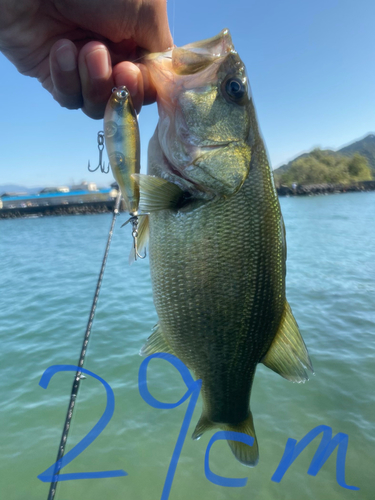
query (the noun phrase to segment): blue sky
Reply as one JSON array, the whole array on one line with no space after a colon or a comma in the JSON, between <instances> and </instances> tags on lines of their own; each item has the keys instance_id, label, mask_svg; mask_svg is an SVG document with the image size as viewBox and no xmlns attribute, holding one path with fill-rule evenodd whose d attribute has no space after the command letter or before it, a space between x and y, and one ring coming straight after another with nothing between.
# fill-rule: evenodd
<instances>
[{"instance_id":1,"label":"blue sky","mask_svg":"<svg viewBox=\"0 0 375 500\"><path fill-rule=\"evenodd\" d=\"M375 0L170 0L168 6L170 24L176 46L215 35L225 27L230 29L235 46L247 68L261 128L273 167L277 167L302 152L317 146L336 149L375 130ZM87 172L87 162L90 157L92 164L97 161L96 136L103 123L87 118L81 111L71 111L61 108L36 80L20 75L10 62L0 53L0 185L12 183L28 186L41 186L76 183L82 180L90 180L106 186L112 181L111 175ZM147 143L157 123L156 105L144 107L140 115L142 150L142 171L146 168Z\"/></svg>"}]
</instances>

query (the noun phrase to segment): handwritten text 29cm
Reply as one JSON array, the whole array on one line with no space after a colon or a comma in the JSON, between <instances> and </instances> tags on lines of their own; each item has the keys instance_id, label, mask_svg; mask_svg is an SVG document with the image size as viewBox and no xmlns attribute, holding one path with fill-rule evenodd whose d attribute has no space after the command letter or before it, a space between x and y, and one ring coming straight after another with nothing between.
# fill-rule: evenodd
<instances>
[{"instance_id":1,"label":"handwritten text 29cm","mask_svg":"<svg viewBox=\"0 0 375 500\"><path fill-rule=\"evenodd\" d=\"M168 499L181 451L185 440L202 384L201 380L194 381L187 367L175 356L165 353L157 353L146 358L140 366L138 379L139 391L143 399L153 408L168 409L176 408L190 398L169 466L162 493L161 500ZM345 483L345 463L348 444L348 435L340 432L332 439L332 428L325 425L320 425L312 429L299 443L294 439L288 438L284 452L276 471L270 479L275 482L280 482L289 467L300 454L311 442L318 435L323 434L321 441L307 472L309 475L316 476L319 471L337 446L336 475L337 483L344 488L352 490L360 490L355 486L350 486ZM58 464L54 463L37 477L43 482L64 481L78 479L106 478L124 476L128 476L124 470L115 470L94 472L59 474L60 470L73 460L89 446L104 429L111 419L114 412L115 403L113 391L107 382L97 375L80 367L80 371L97 379L104 385L107 396L107 403L105 411L97 423L85 437L73 448L66 454ZM150 394L147 384L147 370L149 362L154 358L161 358L172 364L179 372L188 390L177 403L165 403L156 399ZM227 487L242 487L246 485L248 478L230 478L218 475L211 471L209 464L209 457L211 448L215 441L228 439L242 442L252 446L254 438L242 433L227 431L218 431L211 438L206 449L204 466L206 478L214 484ZM43 373L39 385L46 389L53 375L61 371L78 371L78 367L73 365L53 365Z\"/></svg>"}]
</instances>

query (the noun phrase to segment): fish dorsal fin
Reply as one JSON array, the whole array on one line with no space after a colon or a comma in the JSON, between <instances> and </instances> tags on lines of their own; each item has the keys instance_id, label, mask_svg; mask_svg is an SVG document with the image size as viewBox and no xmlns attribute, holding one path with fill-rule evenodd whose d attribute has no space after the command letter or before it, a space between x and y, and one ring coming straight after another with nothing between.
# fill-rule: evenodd
<instances>
[{"instance_id":1,"label":"fish dorsal fin","mask_svg":"<svg viewBox=\"0 0 375 500\"><path fill-rule=\"evenodd\" d=\"M174 350L170 347L163 334L161 328L159 324L156 324L153 329L153 331L151 335L140 351L140 356L149 356L149 355L161 352L167 353L175 355Z\"/></svg>"},{"instance_id":2,"label":"fish dorsal fin","mask_svg":"<svg viewBox=\"0 0 375 500\"><path fill-rule=\"evenodd\" d=\"M285 301L285 306L278 331L267 353L264 357L261 362L268 367L288 380L295 382L305 382L308 378L307 369L314 373L312 365L305 344L301 335L296 321L293 315L290 307L287 301Z\"/></svg>"},{"instance_id":3,"label":"fish dorsal fin","mask_svg":"<svg viewBox=\"0 0 375 500\"><path fill-rule=\"evenodd\" d=\"M142 254L148 243L149 237L149 219L148 215L143 215L139 217L138 227L137 246L137 250L139 254ZM135 260L135 253L134 248L132 248L129 255L129 263L132 264Z\"/></svg>"},{"instance_id":4,"label":"fish dorsal fin","mask_svg":"<svg viewBox=\"0 0 375 500\"><path fill-rule=\"evenodd\" d=\"M159 177L141 174L133 174L132 177L139 185L140 191L140 200L139 207L142 212L151 212L171 208L176 208L184 194L183 190L179 186Z\"/></svg>"}]
</instances>

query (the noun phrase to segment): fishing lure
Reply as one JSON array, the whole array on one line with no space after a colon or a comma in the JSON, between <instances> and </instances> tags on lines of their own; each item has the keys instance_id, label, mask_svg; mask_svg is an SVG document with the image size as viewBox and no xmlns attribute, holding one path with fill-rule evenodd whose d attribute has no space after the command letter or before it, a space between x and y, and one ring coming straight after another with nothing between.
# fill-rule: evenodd
<instances>
[{"instance_id":1,"label":"fishing lure","mask_svg":"<svg viewBox=\"0 0 375 500\"><path fill-rule=\"evenodd\" d=\"M132 177L132 174L139 174L140 170L140 140L137 116L133 106L129 92L125 86L113 88L112 93L106 107L104 117L104 129L105 143L113 175L119 185L124 201L126 210L133 216L138 216L139 194L139 187Z\"/></svg>"},{"instance_id":2,"label":"fishing lure","mask_svg":"<svg viewBox=\"0 0 375 500\"><path fill-rule=\"evenodd\" d=\"M125 208L130 213L130 219L126 222L131 222L132 228L134 258L145 258L138 253L138 247L137 243L138 235L138 229L139 186L131 175L140 173L140 137L137 116L129 92L125 86L120 87L115 87L105 109L104 120L104 131L105 143L113 175L119 186L124 200Z\"/></svg>"}]
</instances>

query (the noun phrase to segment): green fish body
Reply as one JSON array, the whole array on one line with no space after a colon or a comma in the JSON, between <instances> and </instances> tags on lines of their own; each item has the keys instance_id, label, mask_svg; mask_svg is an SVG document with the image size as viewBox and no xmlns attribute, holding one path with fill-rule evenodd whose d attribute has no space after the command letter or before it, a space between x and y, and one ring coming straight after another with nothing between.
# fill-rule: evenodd
<instances>
[{"instance_id":1,"label":"green fish body","mask_svg":"<svg viewBox=\"0 0 375 500\"><path fill-rule=\"evenodd\" d=\"M306 368L312 369L307 351L285 296L286 252L284 224L265 148L260 133L243 63L234 50L229 33L226 29L212 39L173 50L167 62L174 70L175 79L168 79L172 68L167 68L167 90L159 98L159 124L149 147L149 176L135 176L140 185L141 209L148 211L149 251L154 302L160 321L142 351L145 356L155 352L169 352L181 359L202 381L203 412L192 437L197 438L207 429L217 428L245 433L255 438L253 446L229 440L233 453L244 465L255 466L258 460L258 446L249 404L251 389L257 365L262 362L286 378L299 382L307 379ZM162 81L160 55L151 59L149 69L159 92Z\"/></svg>"}]
</instances>

